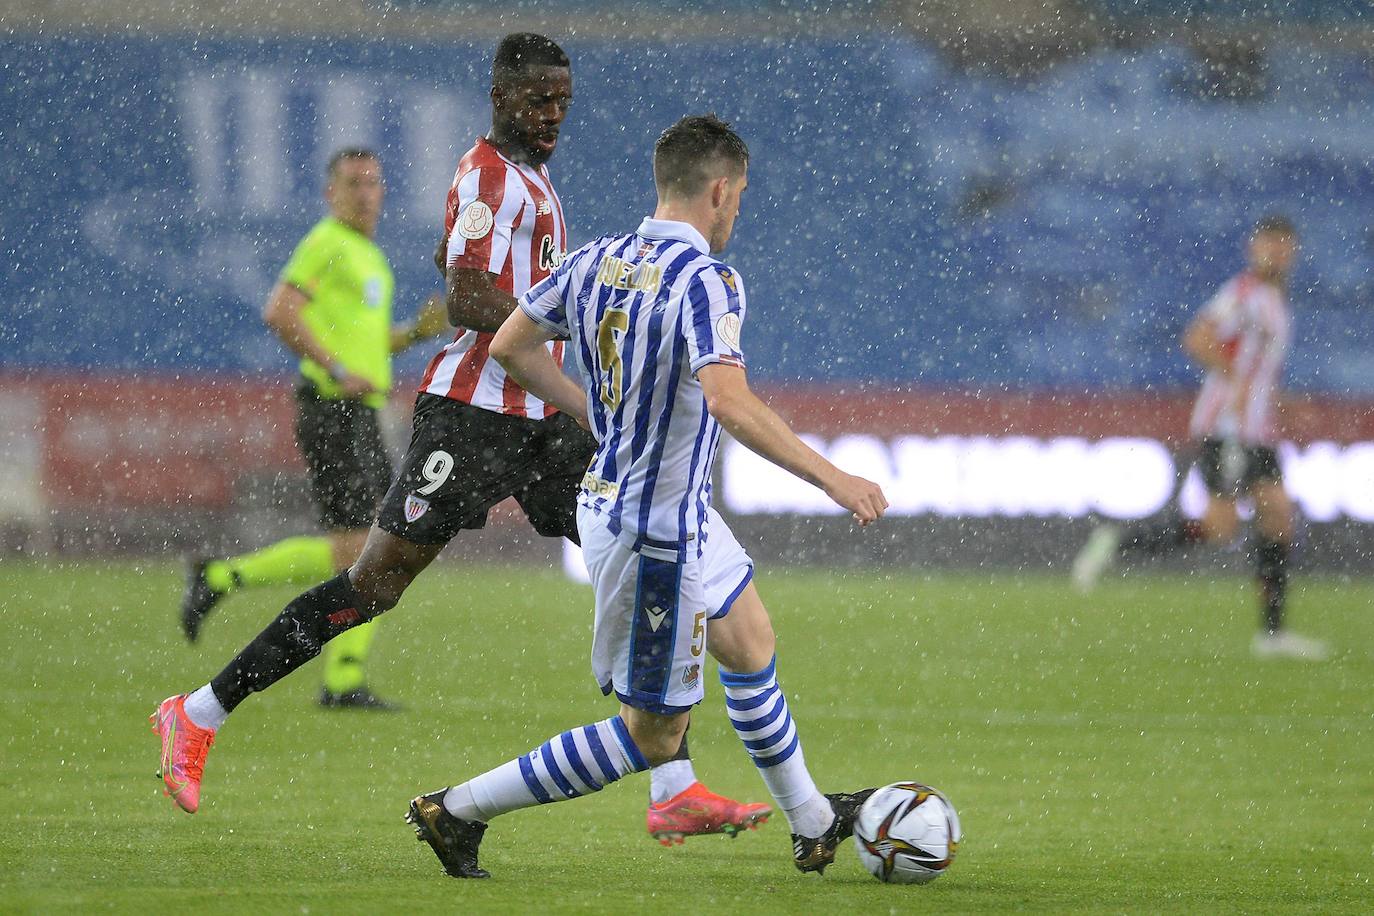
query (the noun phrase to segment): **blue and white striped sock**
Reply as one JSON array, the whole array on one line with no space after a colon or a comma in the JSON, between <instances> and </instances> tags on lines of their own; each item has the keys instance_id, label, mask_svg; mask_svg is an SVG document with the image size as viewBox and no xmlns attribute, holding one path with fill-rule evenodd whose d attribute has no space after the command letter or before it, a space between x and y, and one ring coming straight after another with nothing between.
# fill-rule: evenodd
<instances>
[{"instance_id":1,"label":"blue and white striped sock","mask_svg":"<svg viewBox=\"0 0 1374 916\"><path fill-rule=\"evenodd\" d=\"M767 667L757 672L740 674L720 670L719 677L725 689L727 709L733 726L757 766L768 789L784 812L794 833L809 837L818 837L830 826L834 815L830 804L819 792L805 764L798 733L785 699L776 681L774 657Z\"/></svg>"},{"instance_id":2,"label":"blue and white striped sock","mask_svg":"<svg viewBox=\"0 0 1374 916\"><path fill-rule=\"evenodd\" d=\"M499 815L534 805L566 800L594 792L630 773L648 770L648 765L619 715L597 723L573 729L551 739L528 753L449 790L444 799L445 808L453 815L465 820L486 822Z\"/></svg>"}]
</instances>

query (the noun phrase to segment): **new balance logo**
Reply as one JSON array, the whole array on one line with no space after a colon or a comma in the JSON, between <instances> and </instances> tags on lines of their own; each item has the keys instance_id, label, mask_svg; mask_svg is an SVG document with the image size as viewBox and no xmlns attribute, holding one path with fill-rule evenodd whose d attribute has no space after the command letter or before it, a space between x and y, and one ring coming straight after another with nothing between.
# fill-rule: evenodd
<instances>
[{"instance_id":1,"label":"new balance logo","mask_svg":"<svg viewBox=\"0 0 1374 916\"><path fill-rule=\"evenodd\" d=\"M541 199L536 206L536 215L549 215L552 211L552 206L548 199Z\"/></svg>"},{"instance_id":2,"label":"new balance logo","mask_svg":"<svg viewBox=\"0 0 1374 916\"><path fill-rule=\"evenodd\" d=\"M667 610L660 607L654 607L652 608L646 608L645 612L648 617L651 630L657 633L666 618Z\"/></svg>"}]
</instances>

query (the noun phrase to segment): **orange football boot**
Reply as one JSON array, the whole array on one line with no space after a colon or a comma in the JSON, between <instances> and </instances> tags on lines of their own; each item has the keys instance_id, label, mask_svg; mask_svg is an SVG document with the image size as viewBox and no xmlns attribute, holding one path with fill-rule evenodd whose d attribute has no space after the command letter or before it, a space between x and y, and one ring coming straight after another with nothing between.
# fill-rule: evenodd
<instances>
[{"instance_id":1,"label":"orange football boot","mask_svg":"<svg viewBox=\"0 0 1374 916\"><path fill-rule=\"evenodd\" d=\"M723 833L733 838L744 830L755 830L768 819L772 812L770 805L759 803L741 803L713 793L698 781L667 801L649 806L646 817L648 832L662 845L682 844L687 836Z\"/></svg>"},{"instance_id":2,"label":"orange football boot","mask_svg":"<svg viewBox=\"0 0 1374 916\"><path fill-rule=\"evenodd\" d=\"M189 718L184 709L186 695L178 695L165 699L150 718L154 729L161 737L162 751L159 774L164 783L164 793L172 798L177 805L188 813L195 813L198 809L203 768L208 751L214 742L215 730L196 726Z\"/></svg>"}]
</instances>

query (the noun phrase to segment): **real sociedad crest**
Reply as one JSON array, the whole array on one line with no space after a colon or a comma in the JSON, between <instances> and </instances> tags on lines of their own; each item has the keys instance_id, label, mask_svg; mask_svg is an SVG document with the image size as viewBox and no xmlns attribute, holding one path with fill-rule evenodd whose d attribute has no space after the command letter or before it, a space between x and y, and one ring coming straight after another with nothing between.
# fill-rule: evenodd
<instances>
[{"instance_id":1,"label":"real sociedad crest","mask_svg":"<svg viewBox=\"0 0 1374 916\"><path fill-rule=\"evenodd\" d=\"M404 506L404 513L407 523L412 523L416 521L426 513L430 505L428 501L414 495L407 495Z\"/></svg>"}]
</instances>

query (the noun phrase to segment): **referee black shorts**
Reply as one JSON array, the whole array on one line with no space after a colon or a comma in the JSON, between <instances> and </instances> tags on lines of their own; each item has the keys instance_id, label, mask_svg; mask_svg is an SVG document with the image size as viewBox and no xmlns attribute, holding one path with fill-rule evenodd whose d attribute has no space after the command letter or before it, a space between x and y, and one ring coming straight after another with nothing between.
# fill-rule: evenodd
<instances>
[{"instance_id":1,"label":"referee black shorts","mask_svg":"<svg viewBox=\"0 0 1374 916\"><path fill-rule=\"evenodd\" d=\"M483 528L490 508L507 497L515 497L536 531L543 536L577 539L575 497L595 449L594 437L561 412L543 421L507 416L441 396L421 392L416 401L411 442L398 475L384 499L377 520L378 527L416 544L445 544L461 530Z\"/></svg>"},{"instance_id":2,"label":"referee black shorts","mask_svg":"<svg viewBox=\"0 0 1374 916\"><path fill-rule=\"evenodd\" d=\"M1282 482L1282 473L1276 449L1266 446L1241 446L1233 452L1228 452L1225 440L1207 436L1198 445L1197 467L1209 494L1218 498L1232 499L1249 492L1258 482Z\"/></svg>"},{"instance_id":3,"label":"referee black shorts","mask_svg":"<svg viewBox=\"0 0 1374 916\"><path fill-rule=\"evenodd\" d=\"M296 390L297 411L296 437L307 466L310 490L325 529L366 529L371 525L379 499L384 494L392 476L392 466L381 435L377 410L354 399L334 399L321 397L312 383L304 382Z\"/></svg>"}]
</instances>

